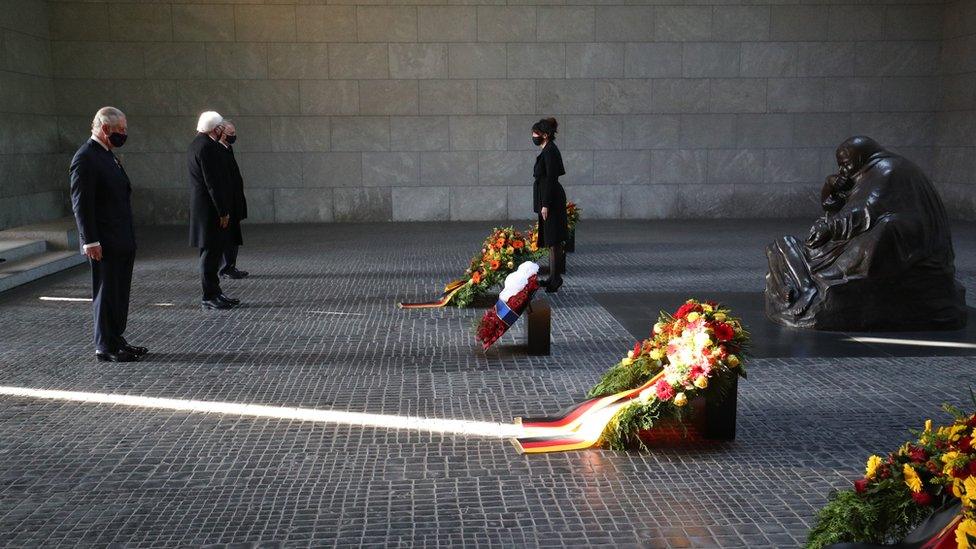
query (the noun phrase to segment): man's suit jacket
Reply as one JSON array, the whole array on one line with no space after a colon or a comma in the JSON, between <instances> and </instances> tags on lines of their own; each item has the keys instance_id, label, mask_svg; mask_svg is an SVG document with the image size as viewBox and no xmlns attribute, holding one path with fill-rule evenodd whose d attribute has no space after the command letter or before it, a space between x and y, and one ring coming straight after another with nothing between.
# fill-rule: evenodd
<instances>
[{"instance_id":1,"label":"man's suit jacket","mask_svg":"<svg viewBox=\"0 0 976 549\"><path fill-rule=\"evenodd\" d=\"M247 205L244 190L243 178L233 152L233 147L220 144L219 149L224 162L228 180L227 188L228 192L227 199L230 210L230 222L228 240L230 244L239 246L243 244L241 225L241 220L247 218Z\"/></svg>"},{"instance_id":2,"label":"man's suit jacket","mask_svg":"<svg viewBox=\"0 0 976 549\"><path fill-rule=\"evenodd\" d=\"M223 245L228 231L219 227L219 218L231 214L228 199L228 179L220 145L206 134L198 133L197 137L190 144L187 157L190 180L190 226L189 245L200 248L210 248Z\"/></svg>"},{"instance_id":3,"label":"man's suit jacket","mask_svg":"<svg viewBox=\"0 0 976 549\"><path fill-rule=\"evenodd\" d=\"M78 228L81 245L100 242L105 255L134 253L136 248L131 201L131 183L125 171L112 152L93 139L89 139L73 156L69 170L72 207Z\"/></svg>"}]
</instances>

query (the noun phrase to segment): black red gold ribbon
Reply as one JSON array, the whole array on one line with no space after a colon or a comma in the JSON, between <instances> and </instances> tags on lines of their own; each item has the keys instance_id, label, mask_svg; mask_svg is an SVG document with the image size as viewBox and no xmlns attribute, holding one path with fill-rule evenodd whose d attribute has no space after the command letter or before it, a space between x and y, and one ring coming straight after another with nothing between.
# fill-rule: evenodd
<instances>
[{"instance_id":1,"label":"black red gold ribbon","mask_svg":"<svg viewBox=\"0 0 976 549\"><path fill-rule=\"evenodd\" d=\"M429 302L409 303L398 303L398 307L404 309L437 308L445 307L459 290L466 284L466 281L458 279L446 284L443 295L438 300Z\"/></svg>"},{"instance_id":2,"label":"black red gold ribbon","mask_svg":"<svg viewBox=\"0 0 976 549\"><path fill-rule=\"evenodd\" d=\"M638 388L623 391L610 395L587 400L568 409L559 416L535 418L515 418L515 422L522 425L525 435L511 440L520 453L543 453L574 450L589 448L598 444L606 427L620 409L630 404L645 390L653 387L664 374L660 372Z\"/></svg>"}]
</instances>

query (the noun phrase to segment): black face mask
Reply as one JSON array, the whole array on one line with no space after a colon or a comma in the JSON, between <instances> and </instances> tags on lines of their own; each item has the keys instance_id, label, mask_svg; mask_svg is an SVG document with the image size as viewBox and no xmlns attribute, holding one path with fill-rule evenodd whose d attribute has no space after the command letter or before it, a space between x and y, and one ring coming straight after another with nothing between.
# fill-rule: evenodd
<instances>
[{"instance_id":1,"label":"black face mask","mask_svg":"<svg viewBox=\"0 0 976 549\"><path fill-rule=\"evenodd\" d=\"M123 134L116 132L112 132L109 136L109 141L113 147L117 148L122 147L125 143L127 139L127 134Z\"/></svg>"},{"instance_id":2,"label":"black face mask","mask_svg":"<svg viewBox=\"0 0 976 549\"><path fill-rule=\"evenodd\" d=\"M544 138L540 136L532 136L532 141L534 145L538 146L542 144L544 140Z\"/></svg>"},{"instance_id":3,"label":"black face mask","mask_svg":"<svg viewBox=\"0 0 976 549\"><path fill-rule=\"evenodd\" d=\"M227 136L226 139L227 144L230 145L234 144L236 141L237 137L238 136L235 135L231 136Z\"/></svg>"}]
</instances>

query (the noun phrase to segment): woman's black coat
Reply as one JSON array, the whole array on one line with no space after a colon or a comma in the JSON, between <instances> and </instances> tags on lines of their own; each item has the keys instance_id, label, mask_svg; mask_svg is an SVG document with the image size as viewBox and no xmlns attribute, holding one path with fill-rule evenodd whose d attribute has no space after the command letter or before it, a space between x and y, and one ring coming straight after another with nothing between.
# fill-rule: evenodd
<instances>
[{"instance_id":1,"label":"woman's black coat","mask_svg":"<svg viewBox=\"0 0 976 549\"><path fill-rule=\"evenodd\" d=\"M567 199L564 189L558 180L558 176L566 174L560 152L553 141L549 141L537 157L533 172L535 179L533 190L533 203L534 211L539 214L539 247L546 247L554 246L568 239L568 221L566 207ZM540 211L545 206L548 210L547 219L543 220Z\"/></svg>"}]
</instances>

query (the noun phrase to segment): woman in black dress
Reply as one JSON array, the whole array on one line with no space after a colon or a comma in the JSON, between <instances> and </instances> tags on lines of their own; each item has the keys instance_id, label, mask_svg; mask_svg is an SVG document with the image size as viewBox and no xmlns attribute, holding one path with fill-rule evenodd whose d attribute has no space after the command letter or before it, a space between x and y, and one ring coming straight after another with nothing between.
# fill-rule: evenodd
<instances>
[{"instance_id":1,"label":"woman in black dress","mask_svg":"<svg viewBox=\"0 0 976 549\"><path fill-rule=\"evenodd\" d=\"M565 172L560 152L554 142L557 132L558 124L555 118L546 118L540 120L532 126L532 139L534 144L540 147L541 151L536 160L533 172L535 178L533 192L534 211L538 214L539 224L538 246L549 248L550 263L549 280L539 283L550 293L557 292L563 282L562 277L564 261L564 243L568 238L568 223L565 191L557 178Z\"/></svg>"}]
</instances>

